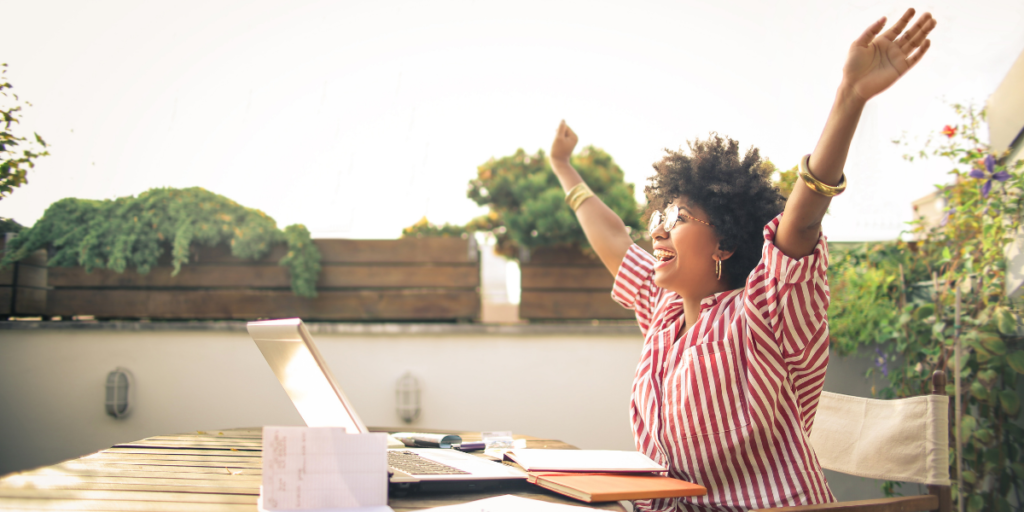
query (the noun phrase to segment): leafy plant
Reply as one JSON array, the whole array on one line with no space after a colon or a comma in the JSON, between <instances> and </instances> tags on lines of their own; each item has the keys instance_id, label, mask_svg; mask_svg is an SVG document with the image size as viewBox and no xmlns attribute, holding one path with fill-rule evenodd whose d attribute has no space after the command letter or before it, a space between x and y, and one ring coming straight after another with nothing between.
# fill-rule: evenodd
<instances>
[{"instance_id":1,"label":"leafy plant","mask_svg":"<svg viewBox=\"0 0 1024 512\"><path fill-rule=\"evenodd\" d=\"M940 136L931 138L922 150L906 159L939 157L951 160L954 184L939 187L946 206L940 225L930 226L921 218L912 225L912 241L868 244L834 252L829 281L833 282L830 319L833 347L842 355L865 349L874 355L876 363L868 374L879 376L888 384L875 394L888 399L928 393L927 377L936 369L947 371L949 383L954 382L954 341L959 335L963 348L960 360L964 489L953 488L954 497L961 496L968 511L1011 509L1010 501L1024 504L1024 430L1018 424L1024 357L1024 339L1020 331L1021 302L1005 297L1007 265L1004 251L1021 234L1022 200L1024 196L1024 159L1007 166L1006 155L993 155L978 135L986 113L969 106L953 105L961 124L945 127ZM954 304L957 287L961 294L961 328L956 332ZM951 429L951 473L955 475L955 432ZM953 397L956 389L951 383L946 390ZM893 482L883 487L892 494Z\"/></svg>"},{"instance_id":2,"label":"leafy plant","mask_svg":"<svg viewBox=\"0 0 1024 512\"><path fill-rule=\"evenodd\" d=\"M14 133L14 126L20 123L22 107L32 105L22 100L12 90L12 85L6 80L7 64L0 64L0 199L11 194L14 189L27 183L27 170L35 167L35 160L49 154L46 150L47 144L37 133L32 140Z\"/></svg>"},{"instance_id":3,"label":"leafy plant","mask_svg":"<svg viewBox=\"0 0 1024 512\"><path fill-rule=\"evenodd\" d=\"M788 198L792 191L798 178L798 170L799 166L797 165L785 171L777 170L773 177L773 182L783 196L783 197ZM775 167L773 163L769 160L767 164Z\"/></svg>"},{"instance_id":4,"label":"leafy plant","mask_svg":"<svg viewBox=\"0 0 1024 512\"><path fill-rule=\"evenodd\" d=\"M287 243L288 253L278 262L289 269L293 291L301 297L316 297L315 285L320 272L320 254L305 227L297 224L279 231L274 220L261 211L244 207L231 200L198 187L184 189L155 188L138 195L108 200L62 199L52 204L32 227L24 230L10 242L0 268L21 259L39 248L52 247L50 266L82 266L88 271L94 268L105 268L120 272L132 266L141 274L148 273L166 251L170 250L174 276L188 262L193 243L211 247L228 242L235 257L257 259L266 255L274 244Z\"/></svg>"},{"instance_id":5,"label":"leafy plant","mask_svg":"<svg viewBox=\"0 0 1024 512\"><path fill-rule=\"evenodd\" d=\"M471 222L469 229L491 231L496 235L496 252L512 259L518 259L522 251L543 246L563 246L590 249L585 236L574 214L564 201L565 195L542 149L531 155L519 148L513 155L491 160L478 167L477 177L469 182L468 197L480 205L490 207L490 213ZM617 214L633 232L639 235L640 213L635 197L633 184L624 183L624 174L607 153L600 149L589 146L572 156L572 163L592 190Z\"/></svg>"}]
</instances>

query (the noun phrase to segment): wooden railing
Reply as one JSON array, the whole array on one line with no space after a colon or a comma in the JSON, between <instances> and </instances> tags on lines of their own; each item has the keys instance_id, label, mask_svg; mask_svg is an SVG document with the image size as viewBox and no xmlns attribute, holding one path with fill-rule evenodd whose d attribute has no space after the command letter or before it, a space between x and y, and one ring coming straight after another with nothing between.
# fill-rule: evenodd
<instances>
[{"instance_id":1,"label":"wooden railing","mask_svg":"<svg viewBox=\"0 0 1024 512\"><path fill-rule=\"evenodd\" d=\"M287 249L279 247L258 262L231 257L228 247L198 248L176 276L172 276L168 258L145 275L130 269L122 273L97 269L87 274L82 267L49 267L44 311L36 314L64 317L90 315L100 318L202 319L246 319L288 317L330 321L476 321L480 316L480 274L479 259L474 241L455 238L423 238L395 240L314 240L322 255L317 298L301 298L291 292L288 271L276 263ZM32 314L18 309L16 314Z\"/></svg>"}]
</instances>

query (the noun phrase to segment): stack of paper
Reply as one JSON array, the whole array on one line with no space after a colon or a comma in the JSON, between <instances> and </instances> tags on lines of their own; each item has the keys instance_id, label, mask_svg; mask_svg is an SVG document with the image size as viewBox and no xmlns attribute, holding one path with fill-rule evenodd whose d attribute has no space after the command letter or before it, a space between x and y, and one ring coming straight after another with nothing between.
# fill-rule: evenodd
<instances>
[{"instance_id":1,"label":"stack of paper","mask_svg":"<svg viewBox=\"0 0 1024 512\"><path fill-rule=\"evenodd\" d=\"M286 511L332 509L348 509L368 512L391 511L387 504L387 461L386 450L387 438L385 434L347 434L344 428L264 427L263 432L263 460L260 508L269 511Z\"/></svg>"}]
</instances>

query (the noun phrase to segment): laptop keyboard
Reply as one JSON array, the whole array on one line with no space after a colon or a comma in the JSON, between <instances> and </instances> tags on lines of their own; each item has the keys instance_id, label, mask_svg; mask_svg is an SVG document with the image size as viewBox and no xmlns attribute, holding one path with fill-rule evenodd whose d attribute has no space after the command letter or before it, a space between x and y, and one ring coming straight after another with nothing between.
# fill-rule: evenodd
<instances>
[{"instance_id":1,"label":"laptop keyboard","mask_svg":"<svg viewBox=\"0 0 1024 512\"><path fill-rule=\"evenodd\" d=\"M413 452L396 450L388 450L388 463L391 467L412 475L467 475L471 473L421 457Z\"/></svg>"}]
</instances>

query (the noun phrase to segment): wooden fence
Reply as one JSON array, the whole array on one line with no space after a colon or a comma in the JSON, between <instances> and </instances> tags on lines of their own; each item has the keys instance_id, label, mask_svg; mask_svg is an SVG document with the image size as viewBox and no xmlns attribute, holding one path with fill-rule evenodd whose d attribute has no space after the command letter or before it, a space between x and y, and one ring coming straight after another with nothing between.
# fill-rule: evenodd
<instances>
[{"instance_id":1,"label":"wooden fence","mask_svg":"<svg viewBox=\"0 0 1024 512\"><path fill-rule=\"evenodd\" d=\"M81 267L50 267L43 315L64 317L86 315L103 318L198 319L245 319L295 317L326 321L473 321L480 317L480 267L475 241L456 238L424 238L395 240L314 240L322 255L317 298L300 298L291 291L288 271L276 263L287 250L281 245L259 261L234 258L227 247L195 248L190 263L182 266L178 275L172 277L168 257L145 275L130 269L122 273L97 269L87 274Z\"/></svg>"},{"instance_id":2,"label":"wooden fence","mask_svg":"<svg viewBox=\"0 0 1024 512\"><path fill-rule=\"evenodd\" d=\"M565 249L539 248L530 253L529 261L521 262L521 299L519 313L520 319L536 321L579 320L630 320L635 318L633 311L623 308L611 298L610 294L614 279L611 274L596 256L589 256L579 251ZM644 242L640 244L650 251L650 242Z\"/></svg>"}]
</instances>

